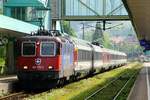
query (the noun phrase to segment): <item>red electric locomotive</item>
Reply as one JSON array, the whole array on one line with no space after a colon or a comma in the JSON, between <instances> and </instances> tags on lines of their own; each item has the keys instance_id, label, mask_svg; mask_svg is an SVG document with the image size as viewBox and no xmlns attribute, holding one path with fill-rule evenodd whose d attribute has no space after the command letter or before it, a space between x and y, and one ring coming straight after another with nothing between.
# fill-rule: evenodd
<instances>
[{"instance_id":1,"label":"red electric locomotive","mask_svg":"<svg viewBox=\"0 0 150 100\"><path fill-rule=\"evenodd\" d=\"M18 78L21 80L37 80L56 79L60 79L72 75L74 71L74 64L73 60L74 46L72 42L72 41L67 38L54 36L36 36L32 35L34 36L28 36L21 38L17 40L17 45L18 51L16 52L20 52L18 56L16 61L17 71ZM51 31L50 33L56 34L59 31Z\"/></svg>"}]
</instances>

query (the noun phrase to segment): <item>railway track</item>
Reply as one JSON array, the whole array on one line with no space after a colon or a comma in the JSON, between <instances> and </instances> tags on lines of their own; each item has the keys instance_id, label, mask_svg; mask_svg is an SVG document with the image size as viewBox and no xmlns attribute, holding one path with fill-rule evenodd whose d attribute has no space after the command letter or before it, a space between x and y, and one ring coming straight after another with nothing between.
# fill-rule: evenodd
<instances>
[{"instance_id":1,"label":"railway track","mask_svg":"<svg viewBox=\"0 0 150 100\"><path fill-rule=\"evenodd\" d=\"M24 98L29 96L30 95L24 92L19 92L17 93L13 93L9 95L1 97L0 96L0 100L20 100L24 99Z\"/></svg>"},{"instance_id":2,"label":"railway track","mask_svg":"<svg viewBox=\"0 0 150 100\"><path fill-rule=\"evenodd\" d=\"M118 77L112 80L107 84L101 88L100 88L96 91L84 99L85 100L94 100L91 98L93 98L97 95L101 93L99 92L101 92L109 86L113 84L115 85L115 83L117 80L121 80L121 78L122 78L126 75L124 74L122 75L121 75ZM125 88L133 77L135 77L135 75L139 72L136 72L132 73L132 74L126 81L119 91L117 91L117 93L113 96L112 100L117 100L118 96L122 93Z\"/></svg>"}]
</instances>

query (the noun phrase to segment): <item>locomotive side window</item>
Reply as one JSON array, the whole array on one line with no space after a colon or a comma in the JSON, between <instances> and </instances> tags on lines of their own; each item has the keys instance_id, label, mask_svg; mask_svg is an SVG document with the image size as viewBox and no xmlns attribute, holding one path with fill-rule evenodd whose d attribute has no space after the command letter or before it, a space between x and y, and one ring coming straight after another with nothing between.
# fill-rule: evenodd
<instances>
[{"instance_id":1,"label":"locomotive side window","mask_svg":"<svg viewBox=\"0 0 150 100\"><path fill-rule=\"evenodd\" d=\"M23 42L22 47L22 55L25 56L35 56L35 43L29 42Z\"/></svg>"},{"instance_id":2,"label":"locomotive side window","mask_svg":"<svg viewBox=\"0 0 150 100\"><path fill-rule=\"evenodd\" d=\"M56 51L55 53L56 49L56 44L53 42L42 42L41 47L41 56L55 56L55 55Z\"/></svg>"}]
</instances>

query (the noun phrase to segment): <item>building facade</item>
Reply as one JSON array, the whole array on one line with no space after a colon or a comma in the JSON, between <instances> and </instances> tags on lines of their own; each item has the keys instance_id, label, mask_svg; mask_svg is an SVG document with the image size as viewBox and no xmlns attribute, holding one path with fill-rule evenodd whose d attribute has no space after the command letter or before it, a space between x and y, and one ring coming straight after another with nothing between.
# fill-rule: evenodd
<instances>
[{"instance_id":1,"label":"building facade","mask_svg":"<svg viewBox=\"0 0 150 100\"><path fill-rule=\"evenodd\" d=\"M43 10L45 7L43 3L38 0L0 0L0 13L6 15L4 16L8 16L12 18L13 18L27 22L28 22L35 25L39 25L40 21L39 22L39 18L44 18L45 14L45 11Z\"/></svg>"}]
</instances>

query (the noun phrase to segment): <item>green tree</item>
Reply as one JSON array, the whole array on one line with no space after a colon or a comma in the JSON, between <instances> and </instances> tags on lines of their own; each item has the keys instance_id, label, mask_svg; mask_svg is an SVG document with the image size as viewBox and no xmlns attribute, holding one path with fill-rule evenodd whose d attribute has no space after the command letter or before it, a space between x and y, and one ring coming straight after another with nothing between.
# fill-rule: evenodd
<instances>
[{"instance_id":1,"label":"green tree","mask_svg":"<svg viewBox=\"0 0 150 100\"><path fill-rule=\"evenodd\" d=\"M5 57L6 47L7 46L0 46L0 58L4 58Z\"/></svg>"},{"instance_id":2,"label":"green tree","mask_svg":"<svg viewBox=\"0 0 150 100\"><path fill-rule=\"evenodd\" d=\"M111 50L112 46L109 33L104 32L103 34L104 38L103 36L104 40L102 45L106 48L110 48Z\"/></svg>"},{"instance_id":3,"label":"green tree","mask_svg":"<svg viewBox=\"0 0 150 100\"><path fill-rule=\"evenodd\" d=\"M96 29L93 35L92 43L93 42L94 43L98 43L99 45L103 45L104 39L103 33L100 22L97 22L96 25Z\"/></svg>"},{"instance_id":4,"label":"green tree","mask_svg":"<svg viewBox=\"0 0 150 100\"><path fill-rule=\"evenodd\" d=\"M93 31L91 29L89 32L88 30L85 34L85 40L91 42L92 42L93 37L92 39L93 35Z\"/></svg>"},{"instance_id":5,"label":"green tree","mask_svg":"<svg viewBox=\"0 0 150 100\"><path fill-rule=\"evenodd\" d=\"M71 36L76 37L77 37L77 36L74 30L72 30L74 29L70 27L70 22L68 21L64 21L63 20L62 25L64 32Z\"/></svg>"},{"instance_id":6,"label":"green tree","mask_svg":"<svg viewBox=\"0 0 150 100\"><path fill-rule=\"evenodd\" d=\"M0 66L4 66L5 64L6 52L6 45L2 46L0 46ZM0 70L0 75L2 72L2 70Z\"/></svg>"}]
</instances>

